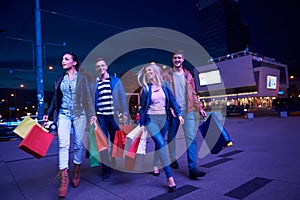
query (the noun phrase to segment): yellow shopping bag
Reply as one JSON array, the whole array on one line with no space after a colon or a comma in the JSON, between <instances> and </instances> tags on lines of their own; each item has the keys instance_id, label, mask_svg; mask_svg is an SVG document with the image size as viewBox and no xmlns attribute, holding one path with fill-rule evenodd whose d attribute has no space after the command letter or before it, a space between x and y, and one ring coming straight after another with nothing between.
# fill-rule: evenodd
<instances>
[{"instance_id":1,"label":"yellow shopping bag","mask_svg":"<svg viewBox=\"0 0 300 200\"><path fill-rule=\"evenodd\" d=\"M29 132L34 125L38 123L37 122L33 120L33 119L28 116L26 116L20 124L15 128L13 132L20 136L20 137L24 139L25 137ZM38 125L40 126L39 123Z\"/></svg>"},{"instance_id":2,"label":"yellow shopping bag","mask_svg":"<svg viewBox=\"0 0 300 200\"><path fill-rule=\"evenodd\" d=\"M36 123L35 121L28 116L26 116L20 124L15 128L13 132L20 136L21 138L25 138L25 137L29 132L31 129Z\"/></svg>"}]
</instances>

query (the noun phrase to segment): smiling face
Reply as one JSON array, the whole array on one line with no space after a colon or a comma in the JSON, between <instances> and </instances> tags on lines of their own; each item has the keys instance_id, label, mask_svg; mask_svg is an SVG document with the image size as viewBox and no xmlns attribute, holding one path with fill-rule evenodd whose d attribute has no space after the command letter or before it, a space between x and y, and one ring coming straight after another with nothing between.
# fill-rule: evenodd
<instances>
[{"instance_id":1,"label":"smiling face","mask_svg":"<svg viewBox=\"0 0 300 200\"><path fill-rule=\"evenodd\" d=\"M184 57L183 54L174 54L172 58L173 67L180 68L181 68L184 61Z\"/></svg>"},{"instance_id":2,"label":"smiling face","mask_svg":"<svg viewBox=\"0 0 300 200\"><path fill-rule=\"evenodd\" d=\"M65 54L62 59L62 65L63 69L68 70L72 68L76 68L75 67L77 64L77 62L73 60L73 56L69 54Z\"/></svg>"},{"instance_id":3,"label":"smiling face","mask_svg":"<svg viewBox=\"0 0 300 200\"><path fill-rule=\"evenodd\" d=\"M147 78L148 81L150 82L154 82L156 78L155 75L155 73L152 67L151 66L147 66L145 69L145 74Z\"/></svg>"},{"instance_id":4,"label":"smiling face","mask_svg":"<svg viewBox=\"0 0 300 200\"><path fill-rule=\"evenodd\" d=\"M95 65L96 69L96 70L98 73L100 77L106 74L107 72L108 67L105 61L104 60L101 60L97 61Z\"/></svg>"}]
</instances>

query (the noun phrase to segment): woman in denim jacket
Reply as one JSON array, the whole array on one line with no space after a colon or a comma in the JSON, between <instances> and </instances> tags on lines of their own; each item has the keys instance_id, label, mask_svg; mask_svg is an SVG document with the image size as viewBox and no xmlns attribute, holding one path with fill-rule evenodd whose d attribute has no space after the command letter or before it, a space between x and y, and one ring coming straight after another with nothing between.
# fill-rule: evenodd
<instances>
[{"instance_id":1,"label":"woman in denim jacket","mask_svg":"<svg viewBox=\"0 0 300 200\"><path fill-rule=\"evenodd\" d=\"M142 129L146 128L153 140L155 144L155 156L158 156L165 172L167 179L169 192L175 191L176 186L169 164L166 148L166 144L164 138L168 128L168 121L170 114L170 108L173 109L175 114L179 119L181 124L185 123L184 122L180 110L173 95L171 90L162 82L161 71L160 67L158 65L151 63L141 69L138 73L138 80L139 84L143 87L141 96L142 98L140 113L140 119L139 124ZM158 163L154 163L154 170L153 175L158 176L159 174Z\"/></svg>"},{"instance_id":2,"label":"woman in denim jacket","mask_svg":"<svg viewBox=\"0 0 300 200\"><path fill-rule=\"evenodd\" d=\"M73 161L74 167L72 183L73 187L78 187L80 180L80 166L82 162L83 150L83 145L82 141L84 137L84 134L87 123L89 117L92 122L96 121L96 116L94 108L93 97L88 78L85 73L79 73L79 61L77 57L74 53L70 52L63 55L62 60L63 69L67 71L61 75L55 82L55 89L53 98L47 113L43 118L44 121L48 121L48 116L53 113L54 122L57 122L58 129L59 151L59 174L61 180L59 190L59 197L65 197L67 193L69 180L68 176L69 162L70 133L72 128L74 131L74 156Z\"/></svg>"}]
</instances>

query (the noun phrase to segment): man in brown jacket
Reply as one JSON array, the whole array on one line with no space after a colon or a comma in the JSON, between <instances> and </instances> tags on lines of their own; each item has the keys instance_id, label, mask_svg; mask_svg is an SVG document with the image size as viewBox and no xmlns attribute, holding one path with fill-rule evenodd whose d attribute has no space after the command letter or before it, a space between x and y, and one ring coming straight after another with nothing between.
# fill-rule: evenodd
<instances>
[{"instance_id":1,"label":"man in brown jacket","mask_svg":"<svg viewBox=\"0 0 300 200\"><path fill-rule=\"evenodd\" d=\"M206 173L197 169L197 143L195 139L196 134L195 127L196 126L194 113L194 109L200 112L201 116L207 116L201 105L198 99L197 92L196 94L194 80L191 74L188 70L183 67L184 58L184 54L182 50L178 50L173 53L172 59L173 67L165 72L164 79L169 82L177 102L182 112L183 117L185 122L183 128L186 143L189 174L189 179L195 180L199 177L205 176ZM178 163L176 160L176 143L174 139L178 131L180 123L178 119L170 115L170 123L168 133L169 153L171 161L171 167L175 169L179 169Z\"/></svg>"}]
</instances>

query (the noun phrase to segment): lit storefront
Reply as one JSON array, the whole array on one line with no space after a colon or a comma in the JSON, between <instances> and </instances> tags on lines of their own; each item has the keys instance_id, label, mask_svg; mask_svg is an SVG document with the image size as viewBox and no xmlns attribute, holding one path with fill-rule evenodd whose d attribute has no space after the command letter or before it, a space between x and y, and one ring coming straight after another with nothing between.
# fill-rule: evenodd
<instances>
[{"instance_id":1,"label":"lit storefront","mask_svg":"<svg viewBox=\"0 0 300 200\"><path fill-rule=\"evenodd\" d=\"M201 101L207 109L216 110L224 110L226 106L233 105L242 106L246 108L270 108L272 105L272 100L281 97L287 97L287 90L289 86L287 65L275 61L275 59L262 56L249 52L239 52L237 53L210 60L207 65L196 67L194 70L196 89L200 97Z\"/></svg>"}]
</instances>

